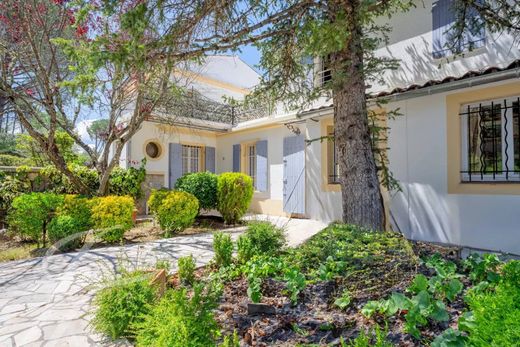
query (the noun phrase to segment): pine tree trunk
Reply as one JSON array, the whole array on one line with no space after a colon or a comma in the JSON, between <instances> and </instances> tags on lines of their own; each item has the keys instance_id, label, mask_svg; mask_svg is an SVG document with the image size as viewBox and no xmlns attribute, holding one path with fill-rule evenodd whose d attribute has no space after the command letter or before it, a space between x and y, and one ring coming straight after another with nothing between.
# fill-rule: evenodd
<instances>
[{"instance_id":1,"label":"pine tree trunk","mask_svg":"<svg viewBox=\"0 0 520 347\"><path fill-rule=\"evenodd\" d=\"M339 179L342 192L342 216L345 223L353 224L376 230L384 230L384 209L373 151L368 123L368 115L366 105L366 87L363 70L362 25L360 19L360 7L359 0L340 2L342 7L350 18L347 22L350 26L349 31L351 35L344 49L332 55L333 65L344 78L334 86L334 130L336 150L339 156L340 175Z\"/></svg>"}]
</instances>

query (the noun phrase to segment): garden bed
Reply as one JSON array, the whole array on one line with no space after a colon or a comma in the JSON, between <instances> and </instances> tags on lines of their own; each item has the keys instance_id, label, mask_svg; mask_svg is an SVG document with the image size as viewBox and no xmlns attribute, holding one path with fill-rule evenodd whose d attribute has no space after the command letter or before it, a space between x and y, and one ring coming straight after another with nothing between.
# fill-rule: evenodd
<instances>
[{"instance_id":1,"label":"garden bed","mask_svg":"<svg viewBox=\"0 0 520 347\"><path fill-rule=\"evenodd\" d=\"M517 346L520 339L520 261L503 262L495 255L472 255L464 261L459 259L459 249L406 240L401 234L390 232L373 232L347 225L333 224L296 248L283 248L284 232L265 222L253 222L236 241L236 256L233 256L234 243L228 233L216 233L214 239L215 257L209 265L197 269L194 257L188 256L179 258L176 274L167 275L168 264L158 263L155 270L138 271L128 272L123 269L115 279L107 282L96 298L95 327L98 332L109 334L114 338L127 337L141 346L217 346L221 347L258 346L347 346L355 347L424 346ZM154 294L144 298L139 294L143 289ZM191 345L190 341L205 342Z\"/></svg>"}]
</instances>

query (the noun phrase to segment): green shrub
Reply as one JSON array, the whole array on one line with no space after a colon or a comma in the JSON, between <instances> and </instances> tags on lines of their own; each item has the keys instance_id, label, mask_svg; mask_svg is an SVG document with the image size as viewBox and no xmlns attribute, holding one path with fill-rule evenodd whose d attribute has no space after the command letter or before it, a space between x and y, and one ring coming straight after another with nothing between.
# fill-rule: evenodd
<instances>
[{"instance_id":1,"label":"green shrub","mask_svg":"<svg viewBox=\"0 0 520 347\"><path fill-rule=\"evenodd\" d=\"M150 276L138 271L136 272L125 272L113 281L109 282L107 286L96 293L94 300L95 309L94 316L92 323L96 331L109 335L112 339L131 336L134 334L132 326L142 321L144 315L148 313L151 305L156 300L156 289L150 285Z\"/></svg>"},{"instance_id":2,"label":"green shrub","mask_svg":"<svg viewBox=\"0 0 520 347\"><path fill-rule=\"evenodd\" d=\"M18 196L13 201L8 217L10 228L21 234L23 236L38 243L42 242L45 247L47 226L53 217L56 210L63 202L63 197L52 193L30 193Z\"/></svg>"},{"instance_id":3,"label":"green shrub","mask_svg":"<svg viewBox=\"0 0 520 347\"><path fill-rule=\"evenodd\" d=\"M162 188L158 190L152 190L152 191L148 200L147 203L148 208L148 212L154 215L157 215L158 210L164 199L171 191L165 188Z\"/></svg>"},{"instance_id":4,"label":"green shrub","mask_svg":"<svg viewBox=\"0 0 520 347\"><path fill-rule=\"evenodd\" d=\"M216 232L213 236L213 246L215 254L214 259L216 265L220 267L222 266L226 267L230 265L232 261L233 251L233 243L230 235L226 233L220 232Z\"/></svg>"},{"instance_id":5,"label":"green shrub","mask_svg":"<svg viewBox=\"0 0 520 347\"><path fill-rule=\"evenodd\" d=\"M49 242L56 245L54 246L59 249L64 251L78 248L82 246L84 238L83 235L77 237L70 240L62 240L65 238L73 235L79 232L76 222L73 217L66 215L59 215L52 219L48 226L47 231Z\"/></svg>"},{"instance_id":6,"label":"green shrub","mask_svg":"<svg viewBox=\"0 0 520 347\"><path fill-rule=\"evenodd\" d=\"M187 256L178 258L178 274L180 281L186 284L192 285L195 280L195 274L196 264L195 259L192 255Z\"/></svg>"},{"instance_id":7,"label":"green shrub","mask_svg":"<svg viewBox=\"0 0 520 347\"><path fill-rule=\"evenodd\" d=\"M15 166L28 165L32 165L33 163L31 159L13 155L7 154L1 154L0 152L0 166Z\"/></svg>"},{"instance_id":8,"label":"green shrub","mask_svg":"<svg viewBox=\"0 0 520 347\"><path fill-rule=\"evenodd\" d=\"M58 170L55 166L49 165L40 170L40 175L46 184L46 191L52 192L58 194L78 194L76 187L72 185L69 179ZM91 193L93 193L99 188L99 177L97 171L82 165L73 164L69 164L68 167L71 172L80 179L84 185L88 188Z\"/></svg>"},{"instance_id":9,"label":"green shrub","mask_svg":"<svg viewBox=\"0 0 520 347\"><path fill-rule=\"evenodd\" d=\"M22 179L14 175L7 175L0 180L0 210L8 210L11 206L14 199L24 193L29 193L31 190L31 185L28 179Z\"/></svg>"},{"instance_id":10,"label":"green shrub","mask_svg":"<svg viewBox=\"0 0 520 347\"><path fill-rule=\"evenodd\" d=\"M459 321L459 329L469 331L469 346L516 346L520 340L520 288L517 282L515 286L508 282L500 282L494 291L488 291L472 292L466 296L466 300L471 310L470 314L465 315L464 324Z\"/></svg>"},{"instance_id":11,"label":"green shrub","mask_svg":"<svg viewBox=\"0 0 520 347\"><path fill-rule=\"evenodd\" d=\"M222 215L226 223L233 224L239 221L241 217L245 214L249 207L253 196L253 183L250 176L240 173L223 173L218 176L217 187L217 209Z\"/></svg>"},{"instance_id":12,"label":"green shrub","mask_svg":"<svg viewBox=\"0 0 520 347\"><path fill-rule=\"evenodd\" d=\"M88 230L92 228L92 217L91 215L92 201L87 198L81 196L75 195L65 195L64 198L63 204L58 208L57 213L59 215L65 215L69 216L73 218L75 222L77 231L84 231Z\"/></svg>"},{"instance_id":13,"label":"green shrub","mask_svg":"<svg viewBox=\"0 0 520 347\"><path fill-rule=\"evenodd\" d=\"M275 255L283 248L286 243L286 239L282 230L274 226L268 222L251 222L249 225L245 233L239 237L237 242L238 252L238 257L241 262L247 261L255 255Z\"/></svg>"},{"instance_id":14,"label":"green shrub","mask_svg":"<svg viewBox=\"0 0 520 347\"><path fill-rule=\"evenodd\" d=\"M198 213L199 207L198 200L192 194L184 192L172 191L163 199L157 211L159 225L165 232L166 236L168 236L172 233L179 232L192 225Z\"/></svg>"},{"instance_id":15,"label":"green shrub","mask_svg":"<svg viewBox=\"0 0 520 347\"><path fill-rule=\"evenodd\" d=\"M135 208L133 198L126 196L107 196L93 199L92 204L92 224L95 229L102 229L97 233L105 242L113 242L120 241L123 237L124 233L133 226L133 212Z\"/></svg>"},{"instance_id":16,"label":"green shrub","mask_svg":"<svg viewBox=\"0 0 520 347\"><path fill-rule=\"evenodd\" d=\"M131 167L127 169L123 169L118 167L111 172L109 180L109 192L113 195L124 196L128 195L133 197L136 200L142 197L142 190L141 186L146 177L146 171L145 169L146 161L142 160L140 168L135 168Z\"/></svg>"},{"instance_id":17,"label":"green shrub","mask_svg":"<svg viewBox=\"0 0 520 347\"><path fill-rule=\"evenodd\" d=\"M250 238L244 235L240 235L237 240L237 256L238 260L240 263L244 263L251 259L252 259L256 252L255 253L255 248Z\"/></svg>"},{"instance_id":18,"label":"green shrub","mask_svg":"<svg viewBox=\"0 0 520 347\"><path fill-rule=\"evenodd\" d=\"M193 194L199 201L199 207L206 210L213 209L217 207L217 175L209 172L200 172L196 173L192 173L185 175L178 179L175 185L175 189Z\"/></svg>"},{"instance_id":19,"label":"green shrub","mask_svg":"<svg viewBox=\"0 0 520 347\"><path fill-rule=\"evenodd\" d=\"M67 237L78 234L75 238L71 240L65 241L56 245L60 250L68 250L77 248L83 245L86 235L77 233L85 232L92 227L91 218L91 203L89 199L75 195L65 195L63 198L63 204L57 208L56 215L49 224L48 231L49 241L55 243L66 237Z\"/></svg>"},{"instance_id":20,"label":"green shrub","mask_svg":"<svg viewBox=\"0 0 520 347\"><path fill-rule=\"evenodd\" d=\"M152 308L148 315L146 315L143 322L135 324L137 331L136 341L138 346L169 347L186 347L215 346L217 337L219 333L219 328L214 318L213 310L218 306L217 302L220 292L210 287L205 289L202 284L196 284L191 295L186 288L175 290L169 290L157 305Z\"/></svg>"}]
</instances>

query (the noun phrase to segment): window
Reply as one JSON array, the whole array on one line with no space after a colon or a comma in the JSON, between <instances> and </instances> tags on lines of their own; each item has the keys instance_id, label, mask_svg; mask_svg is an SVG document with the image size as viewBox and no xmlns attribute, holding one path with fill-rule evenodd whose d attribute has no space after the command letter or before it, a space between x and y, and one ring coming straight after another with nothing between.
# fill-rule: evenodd
<instances>
[{"instance_id":1,"label":"window","mask_svg":"<svg viewBox=\"0 0 520 347\"><path fill-rule=\"evenodd\" d=\"M455 2L451 0L438 0L433 2L432 13L432 21L433 25L432 32L433 45L432 50L433 57L437 59L454 55L467 51L471 51L485 45L486 39L485 27L483 21L476 10L472 7L468 8L464 14L467 28L466 32L459 38L455 39L456 32L453 26L457 19L457 11L454 7Z\"/></svg>"},{"instance_id":2,"label":"window","mask_svg":"<svg viewBox=\"0 0 520 347\"><path fill-rule=\"evenodd\" d=\"M329 56L321 58L320 61L320 65L318 75L318 80L319 86L322 86L328 82L332 80L332 76L330 66L330 56Z\"/></svg>"},{"instance_id":3,"label":"window","mask_svg":"<svg viewBox=\"0 0 520 347\"><path fill-rule=\"evenodd\" d=\"M520 110L520 98L516 97L478 103L463 105L460 112L462 135L462 181L466 182L491 181L520 181L520 126L519 122Z\"/></svg>"},{"instance_id":4,"label":"window","mask_svg":"<svg viewBox=\"0 0 520 347\"><path fill-rule=\"evenodd\" d=\"M146 144L145 151L147 156L153 159L160 157L161 153L161 148L159 144L155 142L150 142Z\"/></svg>"},{"instance_id":5,"label":"window","mask_svg":"<svg viewBox=\"0 0 520 347\"><path fill-rule=\"evenodd\" d=\"M327 134L328 138L327 143L327 151L328 161L327 159L328 166L327 170L328 174L328 184L335 184L339 183L339 167L337 151L336 152L334 137L334 130L333 126L327 126Z\"/></svg>"},{"instance_id":6,"label":"window","mask_svg":"<svg viewBox=\"0 0 520 347\"><path fill-rule=\"evenodd\" d=\"M250 145L246 145L246 174L248 174L253 180L253 186L256 187L256 181L257 161L256 148L256 144L248 144Z\"/></svg>"},{"instance_id":7,"label":"window","mask_svg":"<svg viewBox=\"0 0 520 347\"><path fill-rule=\"evenodd\" d=\"M192 173L201 171L201 147L199 146L182 145L182 164L183 174Z\"/></svg>"}]
</instances>

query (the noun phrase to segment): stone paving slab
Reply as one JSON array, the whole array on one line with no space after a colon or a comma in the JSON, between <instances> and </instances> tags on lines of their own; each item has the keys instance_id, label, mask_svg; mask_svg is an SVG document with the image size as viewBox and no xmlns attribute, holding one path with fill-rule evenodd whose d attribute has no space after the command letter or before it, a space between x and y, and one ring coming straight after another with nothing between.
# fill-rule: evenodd
<instances>
[{"instance_id":1,"label":"stone paving slab","mask_svg":"<svg viewBox=\"0 0 520 347\"><path fill-rule=\"evenodd\" d=\"M125 341L112 342L93 332L89 324L92 298L95 292L96 285L105 276L111 276L122 261L127 266L143 267L152 266L159 260L169 260L174 271L178 257L193 254L199 265L204 265L213 257L212 242L212 233L186 236L182 236L140 244L94 249L73 253L62 254L5 263L0 263L0 346L120 346L130 345ZM325 227L325 223L309 220L291 220L281 217L254 216L247 218L267 220L285 228L290 245L296 245ZM243 228L233 230L232 236L235 240Z\"/></svg>"}]
</instances>

